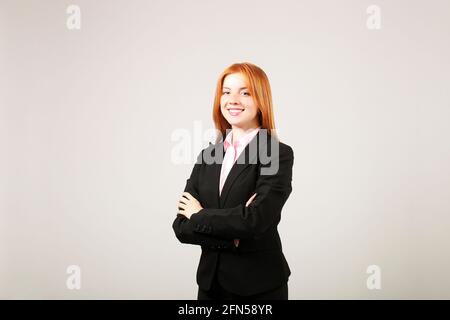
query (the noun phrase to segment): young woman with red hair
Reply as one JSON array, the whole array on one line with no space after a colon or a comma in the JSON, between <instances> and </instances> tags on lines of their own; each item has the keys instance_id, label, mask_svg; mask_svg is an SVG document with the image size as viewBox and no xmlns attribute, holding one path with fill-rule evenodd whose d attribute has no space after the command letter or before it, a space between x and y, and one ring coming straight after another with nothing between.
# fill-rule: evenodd
<instances>
[{"instance_id":1,"label":"young woman with red hair","mask_svg":"<svg viewBox=\"0 0 450 320\"><path fill-rule=\"evenodd\" d=\"M281 211L292 190L291 183L294 154L291 147L279 141L275 131L271 91L268 78L262 69L251 63L236 63L225 69L218 79L213 110L213 118L218 133L216 142L201 151L178 204L178 213L172 226L178 239L183 243L200 245L202 250L197 272L198 299L288 299L288 278L291 272L282 250L282 246L277 227L281 217Z\"/></svg>"}]
</instances>

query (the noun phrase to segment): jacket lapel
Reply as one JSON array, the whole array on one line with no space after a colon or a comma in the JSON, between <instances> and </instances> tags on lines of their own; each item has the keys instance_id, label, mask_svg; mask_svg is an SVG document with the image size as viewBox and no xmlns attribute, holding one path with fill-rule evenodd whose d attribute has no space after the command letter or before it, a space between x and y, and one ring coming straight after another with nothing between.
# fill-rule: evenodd
<instances>
[{"instance_id":1,"label":"jacket lapel","mask_svg":"<svg viewBox=\"0 0 450 320\"><path fill-rule=\"evenodd\" d=\"M214 207L220 208L220 204L219 187L220 179L221 165L223 161L224 150L223 143L223 141L215 146L213 151L212 152L212 156L214 157L216 156L216 152L222 152L222 157L217 158L215 158L221 160L219 161L213 161L215 162L211 165L212 167L212 178L210 187L214 189L214 203L212 203L213 207Z\"/></svg>"},{"instance_id":2,"label":"jacket lapel","mask_svg":"<svg viewBox=\"0 0 450 320\"><path fill-rule=\"evenodd\" d=\"M229 173L225 181L221 194L219 196L219 186L221 167L222 167L221 163L216 165L216 171L214 184L215 184L219 200L220 208L223 208L226 202L228 194L239 175L249 166L257 163L256 159L258 154L259 148L258 140L259 133L255 135L255 136L245 148L239 156ZM225 153L223 142L221 142L221 150ZM253 143L253 149L250 149L250 147Z\"/></svg>"}]
</instances>

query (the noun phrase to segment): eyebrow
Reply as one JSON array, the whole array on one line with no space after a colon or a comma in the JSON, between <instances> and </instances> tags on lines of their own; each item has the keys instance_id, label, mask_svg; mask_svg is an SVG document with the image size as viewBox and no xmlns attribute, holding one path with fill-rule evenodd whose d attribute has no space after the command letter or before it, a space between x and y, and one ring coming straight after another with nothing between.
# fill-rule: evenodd
<instances>
[{"instance_id":1,"label":"eyebrow","mask_svg":"<svg viewBox=\"0 0 450 320\"><path fill-rule=\"evenodd\" d=\"M249 89L246 87L243 87L239 88L239 90L245 89ZM228 87L223 87L223 89L231 89Z\"/></svg>"}]
</instances>

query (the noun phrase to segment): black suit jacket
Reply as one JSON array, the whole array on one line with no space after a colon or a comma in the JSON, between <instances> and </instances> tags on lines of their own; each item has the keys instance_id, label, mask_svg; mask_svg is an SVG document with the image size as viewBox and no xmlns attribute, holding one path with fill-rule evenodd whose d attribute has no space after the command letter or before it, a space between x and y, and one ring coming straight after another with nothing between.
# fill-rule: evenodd
<instances>
[{"instance_id":1,"label":"black suit jacket","mask_svg":"<svg viewBox=\"0 0 450 320\"><path fill-rule=\"evenodd\" d=\"M184 190L194 196L204 208L188 219L179 213L172 225L177 238L183 243L200 245L202 250L197 272L197 283L204 291L209 289L216 273L220 283L226 290L241 295L251 295L273 289L287 281L291 272L282 250L282 246L277 227L281 217L282 208L291 193L292 170L294 157L292 148L270 136L264 140L260 130L238 158L226 179L221 195L219 195L219 182L222 158L224 153L223 142L213 144L201 151ZM246 202L255 192L257 195L249 206L245 206ZM235 248L233 239L240 239L239 246ZM211 164L211 156L221 160Z\"/></svg>"}]
</instances>

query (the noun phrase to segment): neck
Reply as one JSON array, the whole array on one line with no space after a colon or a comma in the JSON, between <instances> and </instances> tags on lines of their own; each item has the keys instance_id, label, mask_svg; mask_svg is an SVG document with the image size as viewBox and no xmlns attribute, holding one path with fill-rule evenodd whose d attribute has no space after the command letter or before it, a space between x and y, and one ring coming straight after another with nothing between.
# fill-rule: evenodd
<instances>
[{"instance_id":1,"label":"neck","mask_svg":"<svg viewBox=\"0 0 450 320\"><path fill-rule=\"evenodd\" d=\"M260 126L256 123L252 123L247 126L232 126L232 143L234 143L234 141L238 140L247 133L251 130L258 128Z\"/></svg>"}]
</instances>

